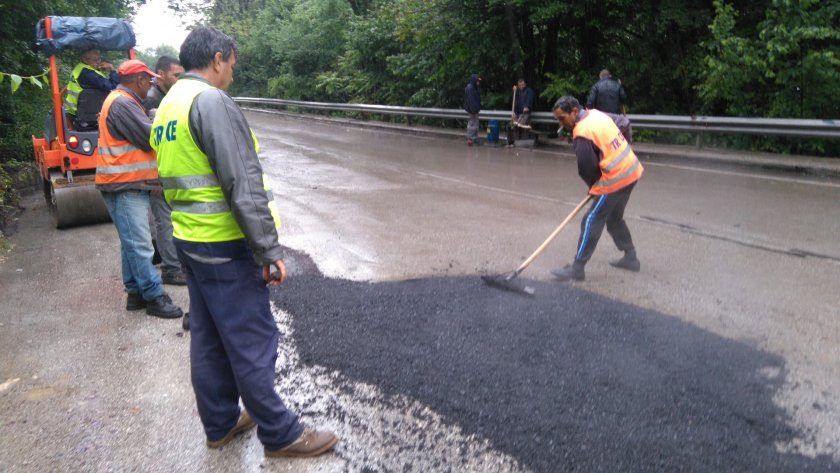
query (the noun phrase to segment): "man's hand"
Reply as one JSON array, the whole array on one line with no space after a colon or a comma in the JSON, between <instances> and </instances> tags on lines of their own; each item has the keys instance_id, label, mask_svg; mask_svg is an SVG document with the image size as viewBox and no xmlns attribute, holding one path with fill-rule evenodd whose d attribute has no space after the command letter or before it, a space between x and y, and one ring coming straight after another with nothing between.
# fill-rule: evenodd
<instances>
[{"instance_id":1,"label":"man's hand","mask_svg":"<svg viewBox=\"0 0 840 473\"><path fill-rule=\"evenodd\" d=\"M109 71L109 72L114 70L114 66L110 63L104 61L100 63L99 69L105 71Z\"/></svg>"},{"instance_id":2,"label":"man's hand","mask_svg":"<svg viewBox=\"0 0 840 473\"><path fill-rule=\"evenodd\" d=\"M263 278L269 286L277 286L283 283L287 279L288 275L286 267L283 261L278 259L270 265L263 265Z\"/></svg>"}]
</instances>

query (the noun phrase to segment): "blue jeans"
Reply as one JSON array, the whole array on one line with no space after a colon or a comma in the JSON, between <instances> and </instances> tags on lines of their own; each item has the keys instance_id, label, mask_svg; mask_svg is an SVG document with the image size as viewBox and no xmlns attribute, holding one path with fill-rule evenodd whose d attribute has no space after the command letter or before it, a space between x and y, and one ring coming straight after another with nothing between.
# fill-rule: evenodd
<instances>
[{"instance_id":1,"label":"blue jeans","mask_svg":"<svg viewBox=\"0 0 840 473\"><path fill-rule=\"evenodd\" d=\"M159 274L152 263L152 259L154 251L152 243L148 217L149 213L149 191L130 190L114 192L102 191L102 195L111 218L115 225L119 236L121 253L123 283L128 294L141 294L144 300L152 301L164 295L164 291Z\"/></svg>"},{"instance_id":2,"label":"blue jeans","mask_svg":"<svg viewBox=\"0 0 840 473\"><path fill-rule=\"evenodd\" d=\"M235 425L240 414L238 402L240 397L244 406L258 426L257 437L267 449L278 449L293 443L303 432L298 416L287 408L274 388L279 332L270 310L268 289L262 278L262 269L254 260L252 252L245 240L214 243L190 242L174 238L175 247L185 269L190 300L190 353L191 377L199 414L208 440L220 440Z\"/></svg>"}]
</instances>

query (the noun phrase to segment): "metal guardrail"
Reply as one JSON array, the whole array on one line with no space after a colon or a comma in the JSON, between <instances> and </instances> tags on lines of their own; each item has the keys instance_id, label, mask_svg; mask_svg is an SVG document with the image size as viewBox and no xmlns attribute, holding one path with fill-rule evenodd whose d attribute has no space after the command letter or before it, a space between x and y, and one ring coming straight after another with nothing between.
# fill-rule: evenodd
<instances>
[{"instance_id":1,"label":"metal guardrail","mask_svg":"<svg viewBox=\"0 0 840 473\"><path fill-rule=\"evenodd\" d=\"M664 130L689 132L701 134L708 132L815 138L840 138L840 120L832 119L823 120L813 119L780 119L691 116L628 114L634 129ZM419 108L396 106L357 104L343 104L249 97L235 97L237 103L263 106L288 108L293 107L312 110L353 112L360 113L454 119L466 119L465 111L457 109ZM480 112L480 119L506 121L510 119L510 111L489 110ZM531 115L532 124L558 125L551 112L536 112Z\"/></svg>"}]
</instances>

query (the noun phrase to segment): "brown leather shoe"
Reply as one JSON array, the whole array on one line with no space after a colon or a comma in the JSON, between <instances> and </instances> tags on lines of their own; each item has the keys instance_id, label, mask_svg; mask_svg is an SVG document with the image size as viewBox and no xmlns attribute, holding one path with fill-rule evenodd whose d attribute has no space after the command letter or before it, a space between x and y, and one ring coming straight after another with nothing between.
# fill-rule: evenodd
<instances>
[{"instance_id":1,"label":"brown leather shoe","mask_svg":"<svg viewBox=\"0 0 840 473\"><path fill-rule=\"evenodd\" d=\"M211 449L218 449L226 445L237 435L252 428L256 425L246 410L242 409L239 420L235 426L220 440L212 441L208 439L206 443L207 447Z\"/></svg>"},{"instance_id":2,"label":"brown leather shoe","mask_svg":"<svg viewBox=\"0 0 840 473\"><path fill-rule=\"evenodd\" d=\"M336 444L338 439L332 432L324 431L319 431L305 427L303 434L293 443L281 449L275 450L265 449L265 457L312 457L320 455L332 449Z\"/></svg>"}]
</instances>

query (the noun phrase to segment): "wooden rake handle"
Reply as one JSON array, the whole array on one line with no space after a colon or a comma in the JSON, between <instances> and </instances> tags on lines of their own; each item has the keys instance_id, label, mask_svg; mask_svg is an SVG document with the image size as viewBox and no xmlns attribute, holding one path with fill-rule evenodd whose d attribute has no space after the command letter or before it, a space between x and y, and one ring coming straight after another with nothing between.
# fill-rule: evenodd
<instances>
[{"instance_id":1,"label":"wooden rake handle","mask_svg":"<svg viewBox=\"0 0 840 473\"><path fill-rule=\"evenodd\" d=\"M516 125L516 121L514 117L515 115L515 99L517 87L514 84L513 89L512 104L511 108L512 116L511 123Z\"/></svg>"},{"instance_id":2,"label":"wooden rake handle","mask_svg":"<svg viewBox=\"0 0 840 473\"><path fill-rule=\"evenodd\" d=\"M537 249L518 267L514 274L518 275L534 261L548 246L575 217L594 196L588 194L559 225Z\"/></svg>"}]
</instances>

